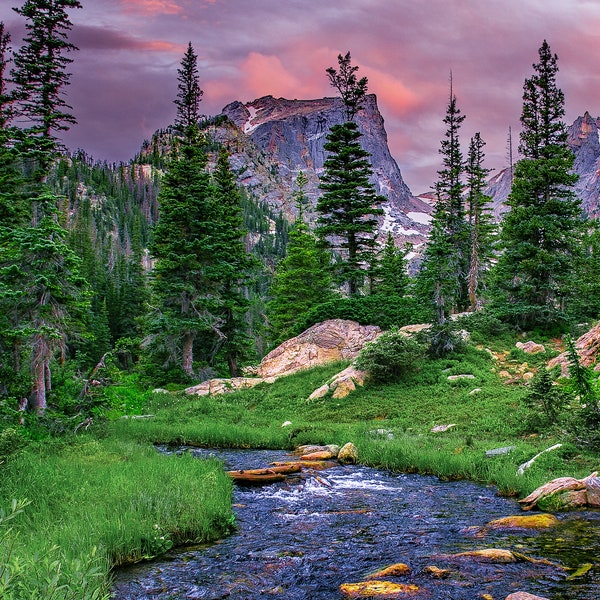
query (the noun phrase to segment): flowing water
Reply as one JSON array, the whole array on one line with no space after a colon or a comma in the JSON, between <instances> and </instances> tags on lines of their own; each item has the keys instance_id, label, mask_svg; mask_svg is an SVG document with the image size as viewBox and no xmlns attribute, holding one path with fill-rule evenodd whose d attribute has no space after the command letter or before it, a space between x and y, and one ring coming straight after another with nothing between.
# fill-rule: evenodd
<instances>
[{"instance_id":1,"label":"flowing water","mask_svg":"<svg viewBox=\"0 0 600 600\"><path fill-rule=\"evenodd\" d=\"M256 488L236 487L234 494L237 532L219 543L180 550L153 562L136 565L117 572L112 596L116 600L173 600L178 599L229 600L342 600L339 584L363 581L368 574L399 561L410 566L411 574L385 579L419 586L416 598L470 600L486 597L501 600L514 591L524 591L554 600L600 600L600 511L588 511L563 514L557 527L541 532L522 531L477 533L472 529L494 519L522 512L514 500L499 497L495 488L466 482L442 482L432 477L392 473L359 466L340 466L329 470L292 476L284 482ZM217 456L223 460L227 469L247 469L265 467L272 461L290 459L281 451L219 451L193 450L199 456ZM450 558L439 555L484 548L504 548L554 564L538 564L526 561L502 565L477 563L471 560ZM449 570L447 578L434 578L423 570L430 565Z\"/></svg>"}]
</instances>

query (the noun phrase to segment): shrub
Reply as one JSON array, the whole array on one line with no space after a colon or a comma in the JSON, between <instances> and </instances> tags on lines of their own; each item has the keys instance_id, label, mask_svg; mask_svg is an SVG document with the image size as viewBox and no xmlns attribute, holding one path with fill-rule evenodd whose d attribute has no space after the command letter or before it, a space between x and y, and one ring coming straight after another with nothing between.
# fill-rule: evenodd
<instances>
[{"instance_id":1,"label":"shrub","mask_svg":"<svg viewBox=\"0 0 600 600\"><path fill-rule=\"evenodd\" d=\"M457 352L465 349L466 344L455 322L448 320L441 324L436 324L424 333L429 343L428 354L434 358L441 358L453 352Z\"/></svg>"},{"instance_id":2,"label":"shrub","mask_svg":"<svg viewBox=\"0 0 600 600\"><path fill-rule=\"evenodd\" d=\"M526 424L529 431L537 432L557 423L560 415L566 405L570 399L570 395L558 386L555 386L549 371L543 368L535 376L530 385L530 390L528 394L524 396L523 402L530 412Z\"/></svg>"},{"instance_id":3,"label":"shrub","mask_svg":"<svg viewBox=\"0 0 600 600\"><path fill-rule=\"evenodd\" d=\"M425 353L424 347L415 340L400 333L396 328L384 333L375 340L366 344L356 361L356 366L360 369L367 371L373 380L379 382L392 382L400 379L410 372L416 369L417 364L423 357Z\"/></svg>"},{"instance_id":4,"label":"shrub","mask_svg":"<svg viewBox=\"0 0 600 600\"><path fill-rule=\"evenodd\" d=\"M340 298L318 305L306 313L304 317L294 328L292 335L298 335L316 323L331 319L346 319L355 321L362 325L376 325L385 330L410 324L430 321L430 313L417 299L410 296L392 298L382 295L375 294L370 296L347 298Z\"/></svg>"}]
</instances>

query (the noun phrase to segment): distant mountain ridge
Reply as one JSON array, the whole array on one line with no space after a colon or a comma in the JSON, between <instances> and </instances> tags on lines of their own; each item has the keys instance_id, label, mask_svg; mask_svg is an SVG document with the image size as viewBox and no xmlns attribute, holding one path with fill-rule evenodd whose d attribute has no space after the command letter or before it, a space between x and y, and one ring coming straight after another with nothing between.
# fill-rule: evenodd
<instances>
[{"instance_id":1,"label":"distant mountain ridge","mask_svg":"<svg viewBox=\"0 0 600 600\"><path fill-rule=\"evenodd\" d=\"M587 110L584 115L577 118L568 129L568 144L575 155L573 171L579 175L579 179L574 188L575 193L581 200L584 213L590 218L600 218L600 117L594 119ZM505 203L510 192L511 184L510 169L504 169L489 180L486 193L492 197L494 212L498 219L508 208Z\"/></svg>"},{"instance_id":2,"label":"distant mountain ridge","mask_svg":"<svg viewBox=\"0 0 600 600\"><path fill-rule=\"evenodd\" d=\"M284 213L291 217L296 213L292 200L293 183L300 170L307 175L309 182L305 190L313 208L319 195L318 183L326 156L324 148L327 134L332 125L343 123L345 119L344 107L340 98L325 98L313 100L290 100L266 96L244 104L238 101L228 104L221 112L253 143L242 148L234 144L229 144L232 163L242 175L238 179L242 185L255 187L261 177L251 168L257 159L247 154L252 145L259 149L270 176L279 182L279 194L270 192L270 203L279 202ZM383 119L378 109L375 94L367 96L356 118L359 129L363 134L362 142L364 149L370 153L374 174L372 181L378 193L386 197L387 201L383 206L385 213L379 224L380 238L391 231L398 244L409 241L417 246L425 241L428 231L430 206L412 194L403 180L399 167L390 153ZM252 169L254 181L244 177L243 167ZM223 142L223 132L216 131L216 138ZM263 180L262 188L270 186Z\"/></svg>"}]
</instances>

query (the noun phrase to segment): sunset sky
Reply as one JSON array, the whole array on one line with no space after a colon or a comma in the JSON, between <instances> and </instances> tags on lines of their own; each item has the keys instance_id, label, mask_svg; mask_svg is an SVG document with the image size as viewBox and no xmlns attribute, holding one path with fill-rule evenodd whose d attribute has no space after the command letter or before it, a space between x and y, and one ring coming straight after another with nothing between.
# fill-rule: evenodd
<instances>
[{"instance_id":1,"label":"sunset sky","mask_svg":"<svg viewBox=\"0 0 600 600\"><path fill-rule=\"evenodd\" d=\"M205 93L201 107L203 114L215 115L232 100L249 101L268 94L278 97L308 99L334 95L324 70L337 64L336 56L349 50L360 74L369 78L369 91L376 94L388 134L391 151L413 193L428 191L440 167L439 146L444 133L443 119L448 101L449 74L451 70L459 108L467 116L460 133L465 153L470 136L479 131L486 142L487 166L499 169L506 165L508 126L512 126L516 153L523 81L538 58L537 50L545 38L559 58L559 86L565 91L567 124L587 110L594 116L600 115L600 0L82 0L83 9L71 12L74 27L69 39L81 49L73 55L68 100L79 123L63 137L69 149L82 148L98 160L127 161L156 129L168 126L174 120L177 69L189 40L199 56L200 83ZM20 0L0 0L0 16L13 36L13 47L20 47L24 21L10 7L23 5Z\"/></svg>"}]
</instances>

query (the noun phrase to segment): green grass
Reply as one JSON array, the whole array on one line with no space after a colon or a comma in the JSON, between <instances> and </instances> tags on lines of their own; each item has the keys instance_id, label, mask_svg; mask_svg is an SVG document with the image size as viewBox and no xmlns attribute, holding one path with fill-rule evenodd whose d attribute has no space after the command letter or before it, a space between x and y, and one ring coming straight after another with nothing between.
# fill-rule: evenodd
<instances>
[{"instance_id":1,"label":"green grass","mask_svg":"<svg viewBox=\"0 0 600 600\"><path fill-rule=\"evenodd\" d=\"M30 445L16 452L15 431L5 434L1 467L0 508L8 509L14 499L31 502L8 521L0 516L0 598L41 598L101 600L108 597L110 567L155 556L177 544L210 540L225 535L233 526L230 502L231 484L218 462L194 459L187 454L164 457L151 448L153 443L213 447L290 449L298 445L354 442L362 463L395 471L432 474L443 479L466 479L497 485L501 493L522 496L549 480L561 476L583 477L598 467L598 454L583 452L568 442L562 449L544 455L522 476L516 476L517 467L548 446L569 440L556 429L534 436L527 431L527 412L521 400L527 389L524 384L506 384L499 378L497 365L487 352L471 347L464 352L438 361L422 360L420 369L396 384L365 386L343 399L324 398L308 401L310 393L347 365L343 363L316 368L246 390L214 397L192 397L183 393L153 394L140 388L135 379L106 390L114 418L123 410L133 414L153 414L152 419L116 419L61 443ZM515 446L509 454L488 458L485 451L506 446ZM434 425L456 424L446 432L432 433ZM449 381L448 375L471 374L475 378ZM525 362L517 352L509 359Z\"/></svg>"},{"instance_id":2,"label":"green grass","mask_svg":"<svg viewBox=\"0 0 600 600\"><path fill-rule=\"evenodd\" d=\"M230 502L231 484L218 461L201 461L188 456L164 456L149 447L111 437L100 440L87 435L71 444L24 451L10 458L2 468L2 486L0 492L0 506L8 508L14 498L30 502L19 515L11 520L12 531L8 533L0 551L0 563L12 564L13 583L3 590L0 577L0 598L33 598L37 592L40 598L88 598L73 591L81 587L81 573L93 573L90 583L90 598L100 597L107 592L109 570L112 566L124 564L155 556L178 544L213 540L226 534L233 524Z\"/></svg>"}]
</instances>

